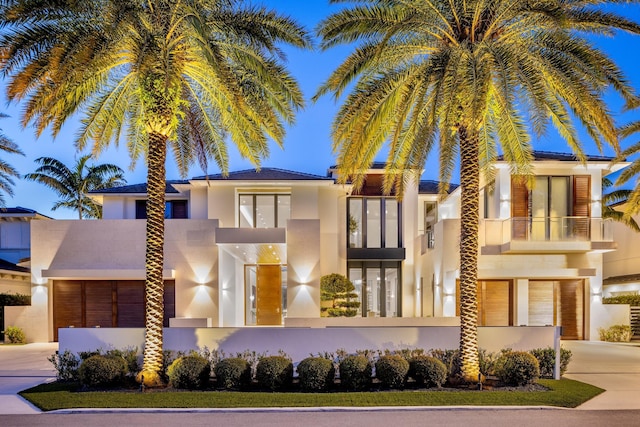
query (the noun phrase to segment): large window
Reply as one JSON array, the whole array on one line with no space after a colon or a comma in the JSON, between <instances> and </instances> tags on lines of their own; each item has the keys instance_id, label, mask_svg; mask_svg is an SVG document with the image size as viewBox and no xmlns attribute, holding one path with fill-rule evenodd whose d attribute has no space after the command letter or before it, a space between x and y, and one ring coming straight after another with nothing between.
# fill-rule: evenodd
<instances>
[{"instance_id":1,"label":"large window","mask_svg":"<svg viewBox=\"0 0 640 427\"><path fill-rule=\"evenodd\" d=\"M290 219L291 196L287 194L239 194L239 226L242 228L285 228L287 220Z\"/></svg>"},{"instance_id":2,"label":"large window","mask_svg":"<svg viewBox=\"0 0 640 427\"><path fill-rule=\"evenodd\" d=\"M165 202L165 219L184 219L188 218L188 200L170 200ZM146 206L146 200L136 200L136 219L147 219Z\"/></svg>"},{"instance_id":3,"label":"large window","mask_svg":"<svg viewBox=\"0 0 640 427\"><path fill-rule=\"evenodd\" d=\"M349 262L348 267L348 272L349 278L355 286L355 292L358 296L361 304L360 308L362 317L397 317L401 316L401 300L400 296L401 292L401 280L400 275L401 267L400 262L387 262L374 261L370 262Z\"/></svg>"},{"instance_id":4,"label":"large window","mask_svg":"<svg viewBox=\"0 0 640 427\"><path fill-rule=\"evenodd\" d=\"M366 197L351 197L348 203L348 226L349 246L356 248L400 248L402 244L401 239L401 204L394 198Z\"/></svg>"},{"instance_id":5,"label":"large window","mask_svg":"<svg viewBox=\"0 0 640 427\"><path fill-rule=\"evenodd\" d=\"M541 241L570 240L583 240L589 238L590 224L590 175L577 175L575 176L536 176L530 189L522 179L512 179L512 210L513 238Z\"/></svg>"}]
</instances>

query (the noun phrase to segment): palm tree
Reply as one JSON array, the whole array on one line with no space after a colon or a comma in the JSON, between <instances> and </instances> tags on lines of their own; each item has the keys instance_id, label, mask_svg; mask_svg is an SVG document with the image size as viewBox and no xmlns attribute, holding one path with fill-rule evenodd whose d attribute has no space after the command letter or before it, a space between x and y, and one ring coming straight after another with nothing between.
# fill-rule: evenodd
<instances>
[{"instance_id":1,"label":"palm tree","mask_svg":"<svg viewBox=\"0 0 640 427\"><path fill-rule=\"evenodd\" d=\"M77 161L72 170L58 160L50 157L42 157L35 160L39 166L34 173L25 174L24 179L41 183L55 191L60 198L51 209L65 208L76 210L78 214L78 219L89 218L101 218L102 214L101 207L88 196L91 191L111 188L125 184L124 171L114 164L86 165L92 155L83 155Z\"/></svg>"},{"instance_id":2,"label":"palm tree","mask_svg":"<svg viewBox=\"0 0 640 427\"><path fill-rule=\"evenodd\" d=\"M0 158L0 208L5 206L4 192L9 195L13 195L13 188L14 183L13 178L19 178L19 174L16 169L4 160ZM13 141L4 134L0 128L0 151L7 153L24 155L24 154ZM9 117L1 112L0 114L0 118L4 118Z\"/></svg>"},{"instance_id":3,"label":"palm tree","mask_svg":"<svg viewBox=\"0 0 640 427\"><path fill-rule=\"evenodd\" d=\"M602 180L603 197L602 195L602 219L609 219L623 224L632 229L633 231L640 232L640 227L634 218L623 210L614 209L617 205L626 204L634 191L632 190L623 188L619 188L606 192L604 191L614 186L614 182L605 176Z\"/></svg>"},{"instance_id":4,"label":"palm tree","mask_svg":"<svg viewBox=\"0 0 640 427\"><path fill-rule=\"evenodd\" d=\"M145 385L161 384L163 309L163 262L166 150L171 150L183 177L196 160L206 172L208 159L213 158L224 175L228 172L227 140L233 141L241 154L259 168L261 160L269 154L269 139L282 145L286 123L292 123L295 111L303 106L303 97L297 83L282 65L285 58L277 44L284 43L298 47L309 47L310 38L303 28L290 19L267 9L242 5L234 0L144 0L47 1L10 0L0 2L0 14L4 28L0 42L0 70L8 77L7 94L10 101L25 101L23 125L33 124L38 134L49 128L56 135L64 123L77 112L83 113L83 124L77 139L79 150L92 143L94 155L125 133L132 163L144 155L147 162L146 283L145 345L142 371L138 377Z\"/></svg>"},{"instance_id":5,"label":"palm tree","mask_svg":"<svg viewBox=\"0 0 640 427\"><path fill-rule=\"evenodd\" d=\"M477 335L477 273L480 172L489 172L499 150L510 164L514 175L531 175L532 135L543 135L551 123L580 159L586 160L574 126L577 119L601 149L604 142L617 147L616 130L603 99L605 89L613 88L629 104L638 100L614 62L584 37L619 29L639 33L639 25L604 8L617 1L514 0L359 0L356 5L338 11L320 23L318 31L325 49L341 44L356 44L356 48L319 88L316 98L330 92L338 99L349 90L333 123L333 147L338 156L340 179L360 185L365 171L383 147L388 148L384 191L401 190L406 174L417 179L429 154L436 148L439 153L441 181L448 184L457 161L460 166L461 200L460 271L461 354L463 378L477 382L479 369ZM332 0L331 3L344 3L348 0Z\"/></svg>"},{"instance_id":6,"label":"palm tree","mask_svg":"<svg viewBox=\"0 0 640 427\"><path fill-rule=\"evenodd\" d=\"M622 186L632 181L634 184L631 189L619 189L615 194L620 196L615 201L626 200L625 208L620 221L633 221L632 216L640 212L640 158L636 155L640 154L640 140L632 144L621 152L615 161L624 161L629 157L635 156L635 159L631 161L630 165L623 169L617 178L614 184L617 186ZM627 138L640 133L640 119L622 126L619 130L621 138Z\"/></svg>"}]
</instances>

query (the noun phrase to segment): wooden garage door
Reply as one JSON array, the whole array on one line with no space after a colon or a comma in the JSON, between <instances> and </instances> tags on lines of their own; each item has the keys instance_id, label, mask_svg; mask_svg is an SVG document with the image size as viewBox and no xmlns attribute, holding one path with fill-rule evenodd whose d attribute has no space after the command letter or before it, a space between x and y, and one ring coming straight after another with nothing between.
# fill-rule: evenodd
<instances>
[{"instance_id":1,"label":"wooden garage door","mask_svg":"<svg viewBox=\"0 0 640 427\"><path fill-rule=\"evenodd\" d=\"M71 326L76 327L144 327L145 323L144 294L144 281L78 281L56 280L53 286L53 296L54 340L58 341L58 328ZM165 300L164 325L168 326L170 317L175 317L175 281L165 281Z\"/></svg>"}]
</instances>

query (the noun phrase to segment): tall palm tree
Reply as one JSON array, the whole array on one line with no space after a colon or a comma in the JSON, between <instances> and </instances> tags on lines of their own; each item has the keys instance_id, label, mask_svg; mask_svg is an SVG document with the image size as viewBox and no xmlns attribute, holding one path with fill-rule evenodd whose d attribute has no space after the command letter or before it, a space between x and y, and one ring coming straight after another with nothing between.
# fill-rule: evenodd
<instances>
[{"instance_id":1,"label":"tall palm tree","mask_svg":"<svg viewBox=\"0 0 640 427\"><path fill-rule=\"evenodd\" d=\"M60 198L51 209L65 208L75 210L78 214L78 219L89 218L101 218L102 214L101 207L88 196L90 191L111 188L125 184L124 171L116 165L110 164L88 165L87 162L91 159L91 155L82 155L71 169L59 160L49 157L40 157L34 161L40 165L35 172L24 175L24 179L41 183L55 191Z\"/></svg>"},{"instance_id":2,"label":"tall palm tree","mask_svg":"<svg viewBox=\"0 0 640 427\"><path fill-rule=\"evenodd\" d=\"M19 178L19 174L16 169L3 159L0 159L0 207L4 207L5 203L4 194L13 195L13 188L14 182L13 178ZM0 128L0 152L15 154L24 155L15 142L14 142L2 132ZM4 118L8 117L6 114L0 113L0 118Z\"/></svg>"},{"instance_id":3,"label":"tall palm tree","mask_svg":"<svg viewBox=\"0 0 640 427\"><path fill-rule=\"evenodd\" d=\"M84 119L77 141L78 149L92 143L95 155L126 132L127 145L133 162L143 155L147 160L146 284L146 326L143 368L138 378L148 385L161 384L163 309L163 261L166 151L170 149L182 174L196 161L206 170L208 159L213 158L224 174L228 168L227 140L233 141L243 157L247 158L258 168L269 152L269 138L282 145L286 123L292 123L296 110L303 106L303 97L296 81L283 66L284 56L278 45L283 43L299 47L309 47L310 38L303 28L289 18L268 9L248 6L234 0L112 0L78 1L5 0L0 3L0 13L3 29L0 45L0 70L9 77L6 94L11 101L25 100L23 124L34 124L38 134L50 127L55 135L73 114L82 112Z\"/></svg>"},{"instance_id":4,"label":"tall palm tree","mask_svg":"<svg viewBox=\"0 0 640 427\"><path fill-rule=\"evenodd\" d=\"M511 165L513 174L530 175L532 155L531 134L542 135L552 123L580 160L585 158L572 115L582 124L600 148L606 142L617 148L617 134L603 99L605 89L612 88L630 104L638 100L615 63L586 39L587 35L610 33L614 28L639 33L637 24L604 8L618 1L596 0L466 0L360 0L323 20L317 29L325 49L341 44L356 44L356 48L319 88L316 98L331 92L337 99L349 90L333 124L333 146L337 154L341 180L361 185L363 174L383 147L387 147L385 191L401 190L406 170L417 179L429 154L436 148L439 153L441 182L449 182L457 160L460 166L461 200L460 271L461 334L460 343L463 376L468 381L477 381L479 369L477 335L477 273L480 172L489 172L499 150ZM331 3L348 3L348 0L331 0Z\"/></svg>"}]
</instances>

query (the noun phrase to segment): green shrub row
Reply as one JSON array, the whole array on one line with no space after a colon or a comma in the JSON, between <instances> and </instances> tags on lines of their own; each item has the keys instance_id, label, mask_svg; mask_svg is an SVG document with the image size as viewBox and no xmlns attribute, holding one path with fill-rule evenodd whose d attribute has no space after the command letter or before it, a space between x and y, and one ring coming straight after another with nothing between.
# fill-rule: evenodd
<instances>
[{"instance_id":1,"label":"green shrub row","mask_svg":"<svg viewBox=\"0 0 640 427\"><path fill-rule=\"evenodd\" d=\"M635 307L640 306L640 295L619 295L621 296L607 297L602 299L603 304L628 304Z\"/></svg>"},{"instance_id":2,"label":"green shrub row","mask_svg":"<svg viewBox=\"0 0 640 427\"><path fill-rule=\"evenodd\" d=\"M272 356L249 351L221 358L221 352L215 352L215 363L211 361L213 352L201 351L187 354L166 351L164 357L165 379L173 388L200 389L209 387L211 375L215 375L217 388L236 390L247 388L254 382L262 389L274 391L290 388L297 370L299 388L303 391L315 392L328 390L336 384L345 390L356 391L367 390L371 387L374 377L383 388L404 388L411 377L417 386L440 388L446 384L454 386L461 383L459 350L432 349L428 352L420 349L405 349L396 351L359 350L353 355L342 350L311 356L301 361L295 369L290 357L280 351L280 355ZM113 386L134 378L139 369L137 349L84 352L76 356L67 351L50 357L59 381L79 381L87 387ZM493 376L506 385L523 385L533 382L539 377L553 378L556 352L551 348L541 348L526 352L519 352L506 349L497 353L479 352L480 369L483 376ZM565 372L571 359L571 351L561 348L561 374Z\"/></svg>"}]
</instances>

